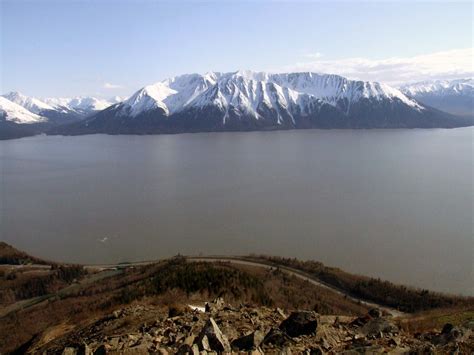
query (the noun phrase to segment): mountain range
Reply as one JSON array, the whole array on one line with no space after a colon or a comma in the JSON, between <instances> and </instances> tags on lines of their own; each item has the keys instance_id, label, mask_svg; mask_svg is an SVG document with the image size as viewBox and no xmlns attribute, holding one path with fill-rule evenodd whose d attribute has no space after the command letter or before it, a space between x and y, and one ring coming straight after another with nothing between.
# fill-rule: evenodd
<instances>
[{"instance_id":1,"label":"mountain range","mask_svg":"<svg viewBox=\"0 0 474 355\"><path fill-rule=\"evenodd\" d=\"M57 98L48 98L40 99L32 97L29 97L18 92L11 92L2 96L14 103L19 105L33 113L54 121L58 121L58 123L65 123L86 117L96 112L104 109L115 103L122 101L123 99L119 97L115 97L109 100L105 100L92 97Z\"/></svg>"},{"instance_id":2,"label":"mountain range","mask_svg":"<svg viewBox=\"0 0 474 355\"><path fill-rule=\"evenodd\" d=\"M406 95L415 99L422 103L452 114L463 116L472 117L474 110L474 81L471 77L467 79L427 81L404 85L399 88L403 91Z\"/></svg>"},{"instance_id":3,"label":"mountain range","mask_svg":"<svg viewBox=\"0 0 474 355\"><path fill-rule=\"evenodd\" d=\"M47 98L41 99L24 95L18 92L10 92L0 97L0 139L13 138L32 135L47 132L54 127L79 121L88 117L99 111L104 109L115 103L122 101L123 99L119 97L115 97L109 100L105 100L92 97L56 98Z\"/></svg>"},{"instance_id":4,"label":"mountain range","mask_svg":"<svg viewBox=\"0 0 474 355\"><path fill-rule=\"evenodd\" d=\"M0 132L8 125L10 130L17 126L32 127L31 134L41 132L70 135L95 133L124 134L178 133L183 132L264 130L305 128L425 128L441 127L446 128L473 125L472 117L473 79L404 85L398 89L382 83L352 80L336 75L318 74L309 72L297 73L273 74L262 72L239 71L226 73L212 72L204 74L187 74L174 77L142 88L126 99L116 98L105 100L90 97L37 99L13 92L3 96L0 102ZM446 103L452 101L471 103L461 110L459 105L453 110L446 109Z\"/></svg>"}]
</instances>

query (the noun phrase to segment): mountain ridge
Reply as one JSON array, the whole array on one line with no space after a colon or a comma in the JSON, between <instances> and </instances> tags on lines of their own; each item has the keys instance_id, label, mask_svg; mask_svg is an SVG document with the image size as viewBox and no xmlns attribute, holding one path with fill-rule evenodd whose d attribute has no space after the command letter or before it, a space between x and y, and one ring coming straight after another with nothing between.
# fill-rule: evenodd
<instances>
[{"instance_id":1,"label":"mountain ridge","mask_svg":"<svg viewBox=\"0 0 474 355\"><path fill-rule=\"evenodd\" d=\"M4 120L7 121L20 124L28 124L39 123L47 121L47 119L39 115L32 112L20 105L5 98L0 96L0 113Z\"/></svg>"},{"instance_id":2,"label":"mountain ridge","mask_svg":"<svg viewBox=\"0 0 474 355\"><path fill-rule=\"evenodd\" d=\"M16 91L13 91L0 96L0 139L7 139L24 137L47 132L52 128L60 125L73 123L84 119L96 112L108 107L116 101L122 100L120 98L115 98L108 101L91 97L59 98L40 99L28 96Z\"/></svg>"},{"instance_id":3,"label":"mountain ridge","mask_svg":"<svg viewBox=\"0 0 474 355\"><path fill-rule=\"evenodd\" d=\"M210 72L203 74L183 74L143 87L124 100L119 97L106 100L93 97L51 98L40 99L13 92L3 95L4 99L9 100L25 109L39 121L37 129L32 130L20 119L2 123L2 139L40 133L70 135L98 133L115 134L149 134L199 132L273 130L317 128L329 129L386 128L453 128L473 125L472 102L474 95L471 79L412 84L396 88L383 83L347 79L338 75L307 72L287 73L274 73L240 70L232 72ZM436 101L426 97L436 92Z\"/></svg>"},{"instance_id":4,"label":"mountain ridge","mask_svg":"<svg viewBox=\"0 0 474 355\"><path fill-rule=\"evenodd\" d=\"M357 101L362 98L378 98L385 97L396 98L408 105L422 109L419 104L405 96L400 91L385 84L350 80L338 75L317 74L309 72L277 74L272 74L264 72L238 71L226 73L209 72L203 75L195 74L187 74L167 79L140 89L131 97L123 102L123 106L132 108L131 116L135 116L151 108L161 107L167 114L179 112L186 108L206 106L212 98L221 107L226 107L230 105L236 107L241 106L257 116L256 107L261 100L270 106L274 104L270 91L275 91L277 95L273 99L280 100L283 106L294 103L303 96L306 100L315 99L335 106L339 100L345 99L351 102ZM147 101L146 96L155 101L155 105L144 105L143 101ZM217 97L212 97L213 92Z\"/></svg>"},{"instance_id":5,"label":"mountain ridge","mask_svg":"<svg viewBox=\"0 0 474 355\"><path fill-rule=\"evenodd\" d=\"M214 131L235 131L316 128L448 128L471 125L472 123L432 108L383 83L352 80L336 75L317 74L309 72L276 74L247 71L227 72L229 73L210 72L203 74L184 74L143 87L123 102L113 105L82 122L55 130L51 134L85 134L89 133L134 134L174 133Z\"/></svg>"},{"instance_id":6,"label":"mountain ridge","mask_svg":"<svg viewBox=\"0 0 474 355\"><path fill-rule=\"evenodd\" d=\"M466 79L444 80L438 80L426 81L402 85L399 89L408 96L413 98L425 104L446 112L457 115L472 117L474 116L474 78L464 78Z\"/></svg>"},{"instance_id":7,"label":"mountain ridge","mask_svg":"<svg viewBox=\"0 0 474 355\"><path fill-rule=\"evenodd\" d=\"M345 272L316 261L303 261L293 258L262 256L238 257L247 263L212 258L176 256L172 258L139 263L89 266L51 263L26 254L5 243L0 243L0 270L6 276L0 279L1 293L0 351L7 353L60 353L69 354L86 353L182 353L186 354L222 352L224 343L235 351L254 351L258 354L280 352L286 348L299 353L316 346L320 353L339 353L349 350L372 353L375 348L378 352L417 353L428 347L440 353L462 350L467 353L473 348L472 315L473 298L442 294L408 287ZM353 292L374 298L381 307L353 299L323 286L322 281L337 285L340 290L350 286ZM208 329L209 322L214 330L207 334L213 342L203 341L202 333ZM410 313L392 312L382 305L394 305ZM298 271L300 277L296 277L290 270Z\"/></svg>"},{"instance_id":8,"label":"mountain ridge","mask_svg":"<svg viewBox=\"0 0 474 355\"><path fill-rule=\"evenodd\" d=\"M61 98L53 97L43 98L44 102L58 108L63 107L81 113L88 114L93 112L103 110L112 105L123 100L121 97L115 97L108 99L101 99L96 97L90 96L77 96L75 97Z\"/></svg>"},{"instance_id":9,"label":"mountain ridge","mask_svg":"<svg viewBox=\"0 0 474 355\"><path fill-rule=\"evenodd\" d=\"M94 112L102 110L118 102L122 101L122 97L114 97L109 100L101 99L91 96L80 96L68 98L48 97L50 98L38 98L25 95L17 91L11 91L1 96L35 114L49 118L50 118L52 112L56 112L62 114L77 114L83 116L89 115Z\"/></svg>"}]
</instances>

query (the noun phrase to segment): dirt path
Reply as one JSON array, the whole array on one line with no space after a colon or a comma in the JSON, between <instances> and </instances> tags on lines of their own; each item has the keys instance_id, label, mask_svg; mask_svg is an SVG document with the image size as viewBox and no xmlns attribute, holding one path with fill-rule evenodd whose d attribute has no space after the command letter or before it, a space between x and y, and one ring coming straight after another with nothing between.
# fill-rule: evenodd
<instances>
[{"instance_id":1,"label":"dirt path","mask_svg":"<svg viewBox=\"0 0 474 355\"><path fill-rule=\"evenodd\" d=\"M394 317L400 317L406 314L394 308L385 306L356 297L350 295L342 290L341 290L319 280L314 277L299 270L285 266L278 265L278 268L283 271L302 280L309 282L314 285L328 289L355 302L359 302L371 308L378 308L390 314ZM210 257L202 256L197 257L191 256L185 256L186 260L190 261L215 262L226 262L243 265L266 268L267 269L275 268L277 266L266 263L255 261L250 261L238 256L208 256ZM122 268L152 264L159 261L141 261L136 262L102 265L87 265L86 268L97 268L101 269L116 268Z\"/></svg>"},{"instance_id":2,"label":"dirt path","mask_svg":"<svg viewBox=\"0 0 474 355\"><path fill-rule=\"evenodd\" d=\"M115 276L123 272L123 270L110 270L106 269L95 274L90 275L86 277L77 283L74 283L65 287L54 293L44 295L24 300L19 301L9 305L4 308L0 310L0 319L7 316L13 312L29 308L40 303L52 298L65 296L72 293L77 292L83 288L99 280L113 276Z\"/></svg>"},{"instance_id":3,"label":"dirt path","mask_svg":"<svg viewBox=\"0 0 474 355\"><path fill-rule=\"evenodd\" d=\"M154 264L160 261L144 261L114 264L94 265L84 265L84 268L97 270L99 272L88 277L77 284L73 284L68 286L54 294L50 294L26 300L23 300L9 306L0 311L0 318L4 317L12 312L22 309L28 308L48 299L59 295L63 295L77 291L83 287L104 278L120 274L126 268ZM402 317L404 313L395 309L375 303L364 300L360 298L349 295L345 292L321 281L310 275L296 269L285 266L278 265L278 267L281 271L317 286L330 290L355 302L358 302L372 308L378 308L390 314L394 317ZM186 260L193 262L225 262L242 265L271 269L277 266L257 261L251 261L238 257L214 256L206 257L202 256L198 257L186 256Z\"/></svg>"}]
</instances>

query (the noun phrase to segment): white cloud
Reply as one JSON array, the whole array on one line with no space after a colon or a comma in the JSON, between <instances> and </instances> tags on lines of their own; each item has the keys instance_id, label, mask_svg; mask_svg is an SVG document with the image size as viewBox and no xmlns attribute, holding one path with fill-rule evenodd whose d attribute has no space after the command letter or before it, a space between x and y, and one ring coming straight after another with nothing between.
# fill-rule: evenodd
<instances>
[{"instance_id":1,"label":"white cloud","mask_svg":"<svg viewBox=\"0 0 474 355\"><path fill-rule=\"evenodd\" d=\"M120 89L124 87L121 85L109 83L108 84L107 82L103 84L103 88L106 89Z\"/></svg>"},{"instance_id":2,"label":"white cloud","mask_svg":"<svg viewBox=\"0 0 474 355\"><path fill-rule=\"evenodd\" d=\"M311 53L306 55L307 58L314 59L318 59L322 57L322 53L318 52L314 52L316 53Z\"/></svg>"},{"instance_id":3,"label":"white cloud","mask_svg":"<svg viewBox=\"0 0 474 355\"><path fill-rule=\"evenodd\" d=\"M474 48L467 48L463 49L457 49L408 57L395 57L383 59L351 58L330 60L328 59L320 59L322 54L316 53L310 56L311 60L284 67L282 71L308 71L337 74L353 79L385 82L392 85L398 85L402 83L420 81L432 79L451 79L472 76L474 72L473 63L473 58Z\"/></svg>"}]
</instances>

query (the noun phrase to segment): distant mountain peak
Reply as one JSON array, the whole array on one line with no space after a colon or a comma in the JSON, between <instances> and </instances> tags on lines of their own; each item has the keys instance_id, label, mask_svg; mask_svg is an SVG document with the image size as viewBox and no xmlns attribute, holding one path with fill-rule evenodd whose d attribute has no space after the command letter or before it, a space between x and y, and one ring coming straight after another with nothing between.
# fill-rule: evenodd
<instances>
[{"instance_id":1,"label":"distant mountain peak","mask_svg":"<svg viewBox=\"0 0 474 355\"><path fill-rule=\"evenodd\" d=\"M469 117L474 117L474 81L472 77L449 80L433 80L425 81L402 85L400 89L404 94L426 105L457 115Z\"/></svg>"},{"instance_id":2,"label":"distant mountain peak","mask_svg":"<svg viewBox=\"0 0 474 355\"><path fill-rule=\"evenodd\" d=\"M66 108L70 110L83 112L88 113L95 111L99 111L104 109L120 101L110 100L100 99L95 97L87 96L76 96L78 97L58 98L45 98L44 101L57 109L58 108ZM121 102L121 98L117 97L118 98Z\"/></svg>"},{"instance_id":3,"label":"distant mountain peak","mask_svg":"<svg viewBox=\"0 0 474 355\"><path fill-rule=\"evenodd\" d=\"M39 114L43 111L48 110L53 110L54 108L46 103L38 99L33 97L29 97L21 93L16 91L12 91L2 96L13 102L32 112L32 113Z\"/></svg>"},{"instance_id":4,"label":"distant mountain peak","mask_svg":"<svg viewBox=\"0 0 474 355\"><path fill-rule=\"evenodd\" d=\"M474 80L471 76L470 78L447 80L429 80L402 85L399 89L407 94L416 96L417 95L425 94L444 95L448 94L455 95L473 95L474 89Z\"/></svg>"},{"instance_id":5,"label":"distant mountain peak","mask_svg":"<svg viewBox=\"0 0 474 355\"><path fill-rule=\"evenodd\" d=\"M1 96L3 98L21 107L23 110L18 109L7 102L3 101L4 110L2 110L2 116L6 116L8 121L21 124L24 123L48 122L52 124L67 123L78 121L123 100L121 97L115 97L108 100L99 99L94 97L54 98L39 99L34 97L30 97L16 91L13 91Z\"/></svg>"},{"instance_id":6,"label":"distant mountain peak","mask_svg":"<svg viewBox=\"0 0 474 355\"><path fill-rule=\"evenodd\" d=\"M35 123L46 122L47 119L28 110L16 103L6 98L7 97L0 96L0 117L3 116L3 119L10 122L21 124L31 124Z\"/></svg>"}]
</instances>

